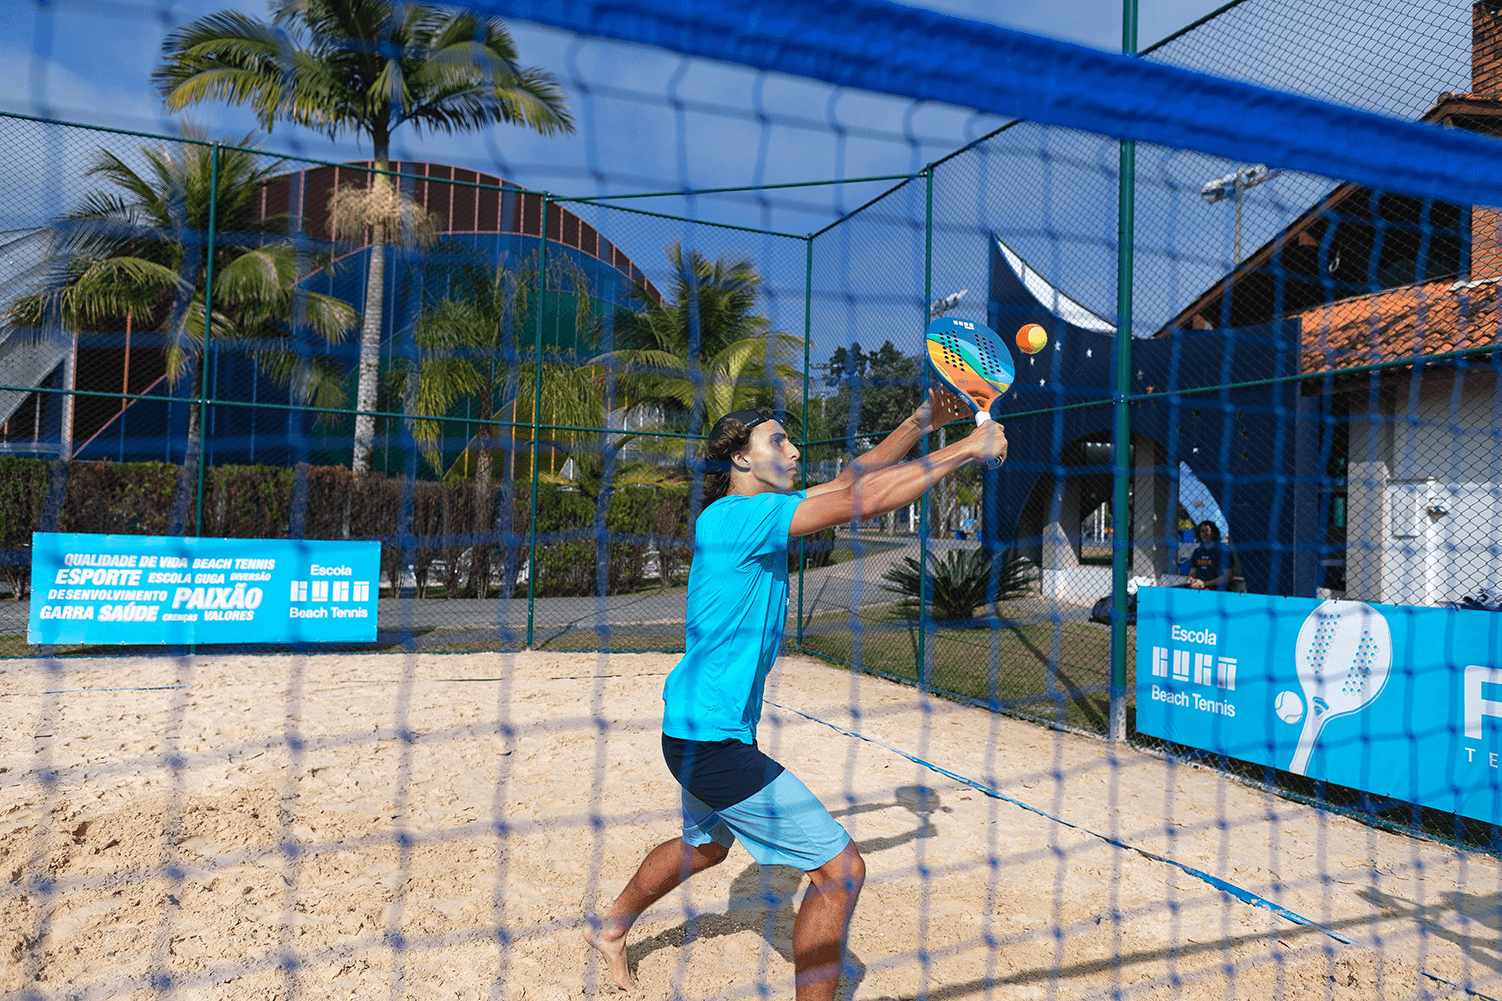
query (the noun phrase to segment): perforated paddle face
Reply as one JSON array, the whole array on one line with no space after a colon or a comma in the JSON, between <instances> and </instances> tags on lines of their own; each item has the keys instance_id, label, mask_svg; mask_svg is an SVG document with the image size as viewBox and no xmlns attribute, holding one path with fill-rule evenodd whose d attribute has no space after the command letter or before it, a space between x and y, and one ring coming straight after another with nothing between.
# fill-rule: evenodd
<instances>
[{"instance_id":1,"label":"perforated paddle face","mask_svg":"<svg viewBox=\"0 0 1502 1001\"><path fill-rule=\"evenodd\" d=\"M1298 748L1288 770L1304 775L1314 745L1325 724L1332 719L1362 710L1380 695L1388 679L1392 657L1392 641L1387 621L1377 610L1362 602L1329 600L1318 606L1303 623L1296 642L1295 653L1296 668L1308 711Z\"/></svg>"},{"instance_id":2,"label":"perforated paddle face","mask_svg":"<svg viewBox=\"0 0 1502 1001\"><path fill-rule=\"evenodd\" d=\"M930 370L945 387L971 403L977 412L989 411L994 402L1009 389L1016 376L1010 352L986 325L942 316L929 324L926 337Z\"/></svg>"}]
</instances>

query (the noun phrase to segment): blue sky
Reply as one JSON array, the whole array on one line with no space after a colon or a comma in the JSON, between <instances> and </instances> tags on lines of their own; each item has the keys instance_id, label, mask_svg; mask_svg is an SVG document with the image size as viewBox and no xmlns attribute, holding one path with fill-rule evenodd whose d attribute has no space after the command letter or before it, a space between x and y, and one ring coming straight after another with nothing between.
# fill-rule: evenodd
<instances>
[{"instance_id":1,"label":"blue sky","mask_svg":"<svg viewBox=\"0 0 1502 1001\"><path fill-rule=\"evenodd\" d=\"M624 45L578 40L559 32L511 22L524 61L545 66L564 79L577 110L592 115L599 132L631 111L635 117L627 137L581 134L568 139L541 139L516 128L499 127L482 136L420 138L407 131L397 142L413 154L490 169L504 167L515 180L558 191L596 192L591 169L610 174L613 188L644 190L753 184L759 169L742 142L722 140L755 126L730 116L762 110L781 123L801 119L826 131L832 125L857 129L841 151L831 141L806 150L807 130L791 124L773 128L765 180L781 182L835 176L902 173L994 127L994 123L947 107L910 107L908 102L771 77ZM0 79L0 109L88 123L173 133L181 122L163 111L147 81L168 30L210 12L232 7L262 16L266 6L256 0L186 0L154 3L149 0L0 0L7 30L0 57L12 71ZM988 21L1112 50L1120 46L1120 4L1114 0L1032 0L1007 3L978 0L930 0L924 5L955 16ZM717 135L682 152L674 148L672 115L664 107L583 95L586 87L612 86L638 91L659 102L669 91L676 73L678 95L725 107L727 115L687 115L695 136ZM1140 34L1146 44L1217 7L1210 0L1168 0L1143 3ZM267 148L319 158L342 158L360 154L356 145L278 127ZM225 139L241 135L255 124L243 113L205 105L189 113L192 119ZM704 120L718 117L718 129L706 129Z\"/></svg>"},{"instance_id":2,"label":"blue sky","mask_svg":"<svg viewBox=\"0 0 1502 1001\"><path fill-rule=\"evenodd\" d=\"M523 60L559 75L580 122L576 136L549 139L506 125L466 136L422 136L404 129L393 142L394 156L464 165L559 194L594 195L843 179L850 183L747 196L652 201L658 211L800 234L816 230L888 186L849 179L908 173L1003 124L1003 119L835 88L617 43L579 38L511 21ZM973 290L962 311L983 319L987 237L999 232L1051 281L1104 316L1114 312L1114 142L1028 127L997 144L983 192L957 167L940 181L934 291ZM0 0L7 32L0 42L0 110L169 134L183 124L163 111L148 82L166 32L197 17L231 6L264 16L261 0L51 0ZM921 335L922 281L921 200L910 190L815 245L815 357L853 339L875 345L888 336L913 351ZM1371 58L1371 40L1382 32L1401 33L1380 21L1363 28L1357 1L1336 12L1339 23L1276 25L1280 6L1253 2L1218 20L1215 43L1181 57L1192 68L1247 76L1334 100L1384 109L1374 98L1407 61ZM1140 157L1138 333L1153 329L1224 271L1230 264L1230 212L1200 203L1198 186L1235 165L1176 151L1144 151ZM773 323L802 333L803 243L594 212L594 221L652 275L660 277L663 244L682 238L708 251L752 256L769 279ZM1113 50L1120 46L1119 0L924 0L934 10ZM64 209L82 193L77 170L57 169L104 145L126 154L137 141L74 133L53 153L13 132L11 198L0 198L0 229L26 225L35 211ZM1282 176L1248 198L1246 246L1253 249L1304 209L1334 179ZM1219 0L1143 0L1138 37L1145 46L1216 8ZM280 126L262 143L273 151L335 161L369 155L350 137L337 141ZM1440 89L1466 89L1462 71L1449 56L1443 65L1425 69L1413 93L1392 106L1393 113L1415 116ZM216 138L237 139L255 126L245 111L205 104L187 116ZM1412 0L1412 9L1431 9L1452 36L1438 49L1454 50L1468 20L1468 5L1457 0ZM1258 38L1277 38L1270 55L1256 55ZM1241 43L1243 60L1226 55Z\"/></svg>"}]
</instances>

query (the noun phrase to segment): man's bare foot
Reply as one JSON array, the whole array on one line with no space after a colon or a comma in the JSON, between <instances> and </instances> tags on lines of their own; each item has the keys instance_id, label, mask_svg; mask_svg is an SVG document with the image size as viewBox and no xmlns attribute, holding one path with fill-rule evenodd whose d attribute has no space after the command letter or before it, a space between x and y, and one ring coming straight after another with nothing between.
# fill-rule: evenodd
<instances>
[{"instance_id":1,"label":"man's bare foot","mask_svg":"<svg viewBox=\"0 0 1502 1001\"><path fill-rule=\"evenodd\" d=\"M626 951L626 929L617 929L611 920L587 918L582 933L586 943L598 951L607 963L612 981L621 990L635 990L637 986L630 969Z\"/></svg>"}]
</instances>

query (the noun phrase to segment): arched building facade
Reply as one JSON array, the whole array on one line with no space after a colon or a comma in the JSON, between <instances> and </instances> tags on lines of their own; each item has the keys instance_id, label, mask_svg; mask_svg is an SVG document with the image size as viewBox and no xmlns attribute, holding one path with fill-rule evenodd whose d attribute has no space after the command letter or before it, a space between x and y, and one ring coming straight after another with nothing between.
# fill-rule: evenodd
<instances>
[{"instance_id":1,"label":"arched building facade","mask_svg":"<svg viewBox=\"0 0 1502 1001\"><path fill-rule=\"evenodd\" d=\"M131 401L84 395L70 398L52 393L15 394L3 419L2 449L10 454L134 461L182 462L188 419L188 381L167 379L163 336L129 328L88 333L57 345L30 375L30 383L45 389L68 387L90 393L123 393L149 397ZM390 165L404 195L434 221L437 241L425 248L388 246L382 316L383 365L411 346L403 342L419 312L426 282L443 271L445 261L522 266L539 255L543 225L542 198L494 175L433 163L396 161ZM206 419L206 446L210 463L348 463L351 420L330 420L292 406L288 392L267 378L255 362L250 344L210 341L206 396L256 406L210 406ZM335 240L330 224L330 198L339 187L368 187L373 176L370 162L319 166L277 175L262 185L258 223L273 219L308 250L309 270L303 286L348 302L363 314L371 252L368 233L365 241ZM580 277L601 311L630 305L633 288L657 300L661 296L636 263L603 234L566 207L549 205L546 233L549 258ZM601 347L597 333L577 329L571 293L561 291L544 311L544 351L557 357L589 357ZM308 353L329 356L352 373L358 359L358 329L337 347L304 340ZM406 461L399 449L380 449L376 467L399 471ZM348 393L353 407L353 374ZM237 239L227 231L219 239Z\"/></svg>"}]
</instances>

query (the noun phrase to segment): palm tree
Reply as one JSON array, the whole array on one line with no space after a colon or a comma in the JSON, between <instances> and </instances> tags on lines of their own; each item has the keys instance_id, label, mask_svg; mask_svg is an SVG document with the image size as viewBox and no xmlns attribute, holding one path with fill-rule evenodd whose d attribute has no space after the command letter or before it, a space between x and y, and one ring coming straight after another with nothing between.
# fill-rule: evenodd
<instances>
[{"instance_id":1,"label":"palm tree","mask_svg":"<svg viewBox=\"0 0 1502 1001\"><path fill-rule=\"evenodd\" d=\"M721 256L711 260L697 250L684 253L680 243L670 244L666 250L672 267L668 296L659 301L644 285L636 285L631 294L636 308L622 311L615 320L615 350L596 360L616 367L624 394L638 406L658 409L678 423L693 412L716 416L739 407L771 402L766 377L769 365L773 381L782 383L784 394L794 391L802 371L789 363L794 352L802 349L802 339L772 329L768 317L756 309L765 282L748 259Z\"/></svg>"},{"instance_id":2,"label":"palm tree","mask_svg":"<svg viewBox=\"0 0 1502 1001\"><path fill-rule=\"evenodd\" d=\"M406 392L413 433L434 471L444 473L443 426L462 403L476 403L479 429L448 473L463 478L473 477L475 530L488 532L494 524L493 452L503 446L497 417L514 422L504 437L515 443L521 426L532 421L534 413L540 424L573 427L600 427L605 419L604 402L596 367L574 364L560 358L536 357L533 345L541 278L535 257L508 268L481 263L472 251L456 248L425 276L424 288L441 290L424 304L413 331L418 354L415 366L399 361L389 378ZM583 331L599 322L585 275L565 257L549 261L547 291L550 296L570 289L576 302L575 324ZM475 547L467 593L478 594L489 583L490 547ZM503 471L503 510L509 510L517 463L514 445ZM503 563L504 593L509 594L517 568L516 554L510 551ZM532 399L541 381L541 406Z\"/></svg>"},{"instance_id":3,"label":"palm tree","mask_svg":"<svg viewBox=\"0 0 1502 1001\"><path fill-rule=\"evenodd\" d=\"M412 388L406 410L415 416L413 433L436 472L442 473L442 423L465 399L477 402L478 433L467 446L460 474L474 477L478 493L487 496L492 476L492 454L498 447L498 413L517 423L531 422L538 360L531 357L538 293L539 273L535 257L511 268L461 260L456 266L451 259L428 275L425 287L442 289L442 295L431 296L419 315L414 333L418 356L415 374L399 362L392 379ZM541 360L542 402L538 417L541 424L574 427L600 427L605 417L598 368L545 357ZM583 330L598 323L586 276L565 260L554 259L549 266L549 295L567 286L576 301L575 323Z\"/></svg>"},{"instance_id":4,"label":"palm tree","mask_svg":"<svg viewBox=\"0 0 1502 1001\"><path fill-rule=\"evenodd\" d=\"M169 109L177 110L211 99L251 107L267 131L279 120L321 131L333 138L348 131L371 141L375 166L371 188L388 186L390 136L401 124L449 133L479 129L493 123L523 124L544 134L571 133L574 127L556 79L540 68L520 66L514 41L500 21L425 3L397 3L380 0L270 0L270 24L231 9L207 16L170 33L163 42L164 62L152 76ZM385 221L374 223L361 340L352 467L359 474L369 470L373 450L385 266Z\"/></svg>"},{"instance_id":5,"label":"palm tree","mask_svg":"<svg viewBox=\"0 0 1502 1001\"><path fill-rule=\"evenodd\" d=\"M308 359L293 347L286 319L299 312L308 330L330 343L340 342L359 320L354 308L339 299L300 290L298 251L292 242L276 233L277 221L257 218L262 185L278 166L250 149L248 136L239 147L214 148L200 141L140 149L144 165L139 171L111 152L101 150L87 174L108 180L114 190L96 191L45 233L50 241L46 273L6 310L5 323L37 334L50 323L89 330L131 319L138 328L166 334L166 376L174 388L186 376L191 389L186 470L195 469L199 447L201 419L196 401L205 324L210 206L216 211L212 337L251 341L260 370L300 401L333 408L344 404L342 372L329 359Z\"/></svg>"}]
</instances>

